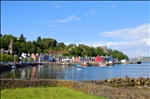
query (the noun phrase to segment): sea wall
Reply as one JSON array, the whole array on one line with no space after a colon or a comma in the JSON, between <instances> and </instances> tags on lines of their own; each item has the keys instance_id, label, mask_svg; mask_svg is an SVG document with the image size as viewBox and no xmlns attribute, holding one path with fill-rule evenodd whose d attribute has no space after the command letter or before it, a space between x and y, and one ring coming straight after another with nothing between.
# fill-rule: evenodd
<instances>
[{"instance_id":1,"label":"sea wall","mask_svg":"<svg viewBox=\"0 0 150 99\"><path fill-rule=\"evenodd\" d=\"M5 88L14 88L35 87L59 87L64 86L62 87L67 87L74 90L79 91L86 93L105 97L109 99L148 99L149 95L149 86L141 86L137 88L138 87L126 87L122 88L118 87L112 87L106 84L106 85L92 83L90 82L77 82L69 80L57 80L39 79L1 79L1 83L0 81L1 86L1 90Z\"/></svg>"}]
</instances>

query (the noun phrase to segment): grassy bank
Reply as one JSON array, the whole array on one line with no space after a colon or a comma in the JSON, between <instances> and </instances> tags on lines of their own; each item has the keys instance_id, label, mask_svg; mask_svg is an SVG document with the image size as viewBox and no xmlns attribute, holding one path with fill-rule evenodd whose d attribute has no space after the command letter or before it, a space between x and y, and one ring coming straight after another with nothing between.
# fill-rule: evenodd
<instances>
[{"instance_id":1,"label":"grassy bank","mask_svg":"<svg viewBox=\"0 0 150 99\"><path fill-rule=\"evenodd\" d=\"M2 90L1 91L1 99L17 99L15 98L20 99L106 99L98 96L90 95L80 92L72 90L68 88L62 87L38 87L36 88L14 88L16 89L10 88Z\"/></svg>"}]
</instances>

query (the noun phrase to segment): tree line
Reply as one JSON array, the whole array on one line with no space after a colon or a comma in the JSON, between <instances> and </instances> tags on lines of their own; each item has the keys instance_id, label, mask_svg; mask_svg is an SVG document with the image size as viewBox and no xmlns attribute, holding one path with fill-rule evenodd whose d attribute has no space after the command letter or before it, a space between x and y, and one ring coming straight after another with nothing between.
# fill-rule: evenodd
<instances>
[{"instance_id":1,"label":"tree line","mask_svg":"<svg viewBox=\"0 0 150 99\"><path fill-rule=\"evenodd\" d=\"M26 39L22 33L19 38L16 37L12 35L4 35L0 34L1 39L0 42L0 48L4 48L6 50L8 49L8 45L9 45L11 38L13 42L13 49L15 54L21 55L21 53L29 53L27 54L36 53L49 53L49 50L59 51L62 50L64 51L63 56L74 56L89 57L98 56L96 55L104 56L108 56L112 55L113 57L118 59L120 60L124 59L128 59L128 56L122 52L121 52L117 50L108 49L107 53L105 53L101 47L92 47L82 44L77 45L75 44L69 44L68 46L66 45L62 42L56 42L58 41L52 38L42 38L39 36L38 35L37 40L30 41L26 41Z\"/></svg>"}]
</instances>

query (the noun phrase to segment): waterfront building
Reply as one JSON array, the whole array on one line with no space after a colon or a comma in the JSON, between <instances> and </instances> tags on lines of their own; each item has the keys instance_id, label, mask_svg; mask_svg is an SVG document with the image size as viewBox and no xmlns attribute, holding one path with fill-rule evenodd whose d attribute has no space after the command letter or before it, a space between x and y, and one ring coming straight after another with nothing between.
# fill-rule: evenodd
<instances>
[{"instance_id":1,"label":"waterfront building","mask_svg":"<svg viewBox=\"0 0 150 99\"><path fill-rule=\"evenodd\" d=\"M38 62L40 63L44 62L44 56L45 55L41 54L40 53Z\"/></svg>"},{"instance_id":2,"label":"waterfront building","mask_svg":"<svg viewBox=\"0 0 150 99\"><path fill-rule=\"evenodd\" d=\"M101 62L101 58L99 55L97 57L96 55L95 62Z\"/></svg>"},{"instance_id":3,"label":"waterfront building","mask_svg":"<svg viewBox=\"0 0 150 99\"><path fill-rule=\"evenodd\" d=\"M22 53L21 56L24 58L26 58L26 53Z\"/></svg>"},{"instance_id":4,"label":"waterfront building","mask_svg":"<svg viewBox=\"0 0 150 99\"><path fill-rule=\"evenodd\" d=\"M49 62L53 62L53 57L50 53L48 56L48 58Z\"/></svg>"},{"instance_id":5,"label":"waterfront building","mask_svg":"<svg viewBox=\"0 0 150 99\"><path fill-rule=\"evenodd\" d=\"M47 62L48 62L48 55L46 54L44 54L44 61Z\"/></svg>"},{"instance_id":6,"label":"waterfront building","mask_svg":"<svg viewBox=\"0 0 150 99\"><path fill-rule=\"evenodd\" d=\"M74 62L80 62L80 57L75 57L74 60Z\"/></svg>"},{"instance_id":7,"label":"waterfront building","mask_svg":"<svg viewBox=\"0 0 150 99\"><path fill-rule=\"evenodd\" d=\"M31 56L34 60L35 61L36 56L34 55L36 54L32 53Z\"/></svg>"},{"instance_id":8,"label":"waterfront building","mask_svg":"<svg viewBox=\"0 0 150 99\"><path fill-rule=\"evenodd\" d=\"M109 56L109 63L113 63L113 57L111 56Z\"/></svg>"},{"instance_id":9,"label":"waterfront building","mask_svg":"<svg viewBox=\"0 0 150 99\"><path fill-rule=\"evenodd\" d=\"M67 56L60 56L59 58L59 62L73 62L73 57Z\"/></svg>"},{"instance_id":10,"label":"waterfront building","mask_svg":"<svg viewBox=\"0 0 150 99\"><path fill-rule=\"evenodd\" d=\"M31 56L34 60L34 62L38 62L39 58L39 55L37 54L32 53Z\"/></svg>"},{"instance_id":11,"label":"waterfront building","mask_svg":"<svg viewBox=\"0 0 150 99\"><path fill-rule=\"evenodd\" d=\"M128 60L124 59L119 62L123 63L126 63L127 61Z\"/></svg>"}]
</instances>

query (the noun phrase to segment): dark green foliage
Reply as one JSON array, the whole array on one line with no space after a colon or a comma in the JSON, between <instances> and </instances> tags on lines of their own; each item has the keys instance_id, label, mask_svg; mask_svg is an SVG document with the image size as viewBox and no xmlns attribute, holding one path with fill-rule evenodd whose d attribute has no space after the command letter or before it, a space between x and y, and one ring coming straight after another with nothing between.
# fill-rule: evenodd
<instances>
[{"instance_id":1,"label":"dark green foliage","mask_svg":"<svg viewBox=\"0 0 150 99\"><path fill-rule=\"evenodd\" d=\"M19 40L21 42L26 42L26 38L22 35L24 34L21 34Z\"/></svg>"},{"instance_id":2,"label":"dark green foliage","mask_svg":"<svg viewBox=\"0 0 150 99\"><path fill-rule=\"evenodd\" d=\"M30 61L31 62L34 60L31 56Z\"/></svg>"},{"instance_id":3,"label":"dark green foliage","mask_svg":"<svg viewBox=\"0 0 150 99\"><path fill-rule=\"evenodd\" d=\"M2 53L0 55L0 62L12 62L14 59L13 55L6 55Z\"/></svg>"},{"instance_id":4,"label":"dark green foliage","mask_svg":"<svg viewBox=\"0 0 150 99\"><path fill-rule=\"evenodd\" d=\"M37 41L38 44L42 43L40 42L42 41L40 36L38 36Z\"/></svg>"},{"instance_id":5,"label":"dark green foliage","mask_svg":"<svg viewBox=\"0 0 150 99\"><path fill-rule=\"evenodd\" d=\"M0 46L0 48L4 48L6 50L8 49L8 45L9 45L11 38L13 41L13 49L15 52L15 54L28 53L26 54L37 53L48 53L49 50L53 50L58 51L62 50L66 52L66 53L63 54L63 56L76 56L87 57L100 55L101 56L107 56L111 55L115 58L120 59L118 60L124 59L128 59L128 56L121 52L117 50L115 50L109 49L107 53L105 53L101 47L93 48L95 47L90 47L86 45L80 44L78 46L75 44L71 44L67 46L62 42L58 43L55 39L51 38L44 38L42 39L39 35L37 39L37 40L32 42L30 41L26 42L26 39L22 33L20 36L20 38L15 37L11 35L1 35Z\"/></svg>"},{"instance_id":6,"label":"dark green foliage","mask_svg":"<svg viewBox=\"0 0 150 99\"><path fill-rule=\"evenodd\" d=\"M113 50L115 51L110 51L110 54L115 58L120 59L118 60L127 59L128 61L128 56L117 50Z\"/></svg>"}]
</instances>

